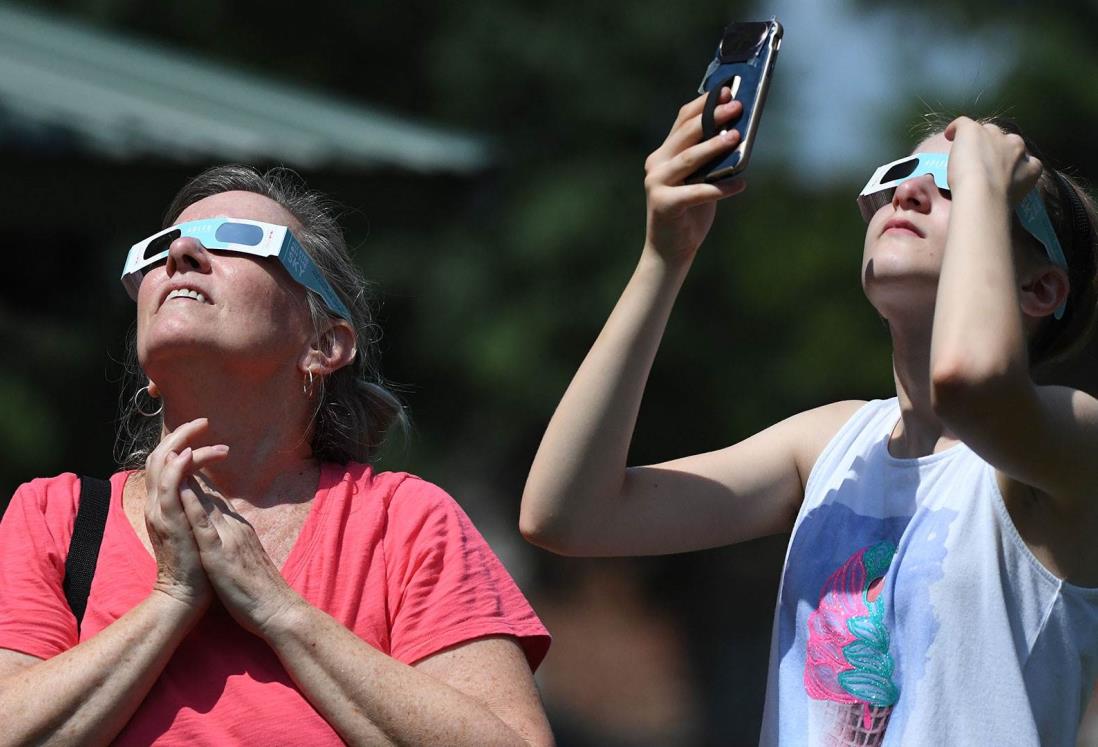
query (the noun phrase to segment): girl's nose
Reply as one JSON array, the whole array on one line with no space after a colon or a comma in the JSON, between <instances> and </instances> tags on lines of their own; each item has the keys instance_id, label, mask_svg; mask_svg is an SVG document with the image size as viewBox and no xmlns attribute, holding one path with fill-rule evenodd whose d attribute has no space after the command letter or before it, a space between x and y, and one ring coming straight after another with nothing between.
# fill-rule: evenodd
<instances>
[{"instance_id":1,"label":"girl's nose","mask_svg":"<svg viewBox=\"0 0 1098 747\"><path fill-rule=\"evenodd\" d=\"M934 193L937 189L933 176L929 174L924 175L903 181L896 189L893 198L893 207L921 212L928 213Z\"/></svg>"}]
</instances>

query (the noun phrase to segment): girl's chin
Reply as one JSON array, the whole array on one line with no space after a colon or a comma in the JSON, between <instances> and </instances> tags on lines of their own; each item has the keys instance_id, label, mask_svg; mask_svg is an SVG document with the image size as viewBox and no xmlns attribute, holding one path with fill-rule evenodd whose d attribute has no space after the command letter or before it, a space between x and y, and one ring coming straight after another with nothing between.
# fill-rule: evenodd
<instances>
[{"instance_id":1,"label":"girl's chin","mask_svg":"<svg viewBox=\"0 0 1098 747\"><path fill-rule=\"evenodd\" d=\"M908 289L916 291L930 287L936 289L939 277L939 267L921 266L906 259L902 261L883 261L871 260L862 268L862 284L868 295L872 289L879 288L883 291L905 293Z\"/></svg>"},{"instance_id":2,"label":"girl's chin","mask_svg":"<svg viewBox=\"0 0 1098 747\"><path fill-rule=\"evenodd\" d=\"M921 283L910 277L900 282L889 282L885 279L879 277L863 283L863 289L867 298L881 316L890 319L899 315L905 316L913 314L920 315L933 312L937 290L937 278L923 278Z\"/></svg>"},{"instance_id":3,"label":"girl's chin","mask_svg":"<svg viewBox=\"0 0 1098 747\"><path fill-rule=\"evenodd\" d=\"M884 248L878 247L878 251L872 253L863 263L862 271L863 283L876 281L892 283L903 282L926 282L932 279L936 284L941 268L940 260L931 253L914 251L906 247L901 248Z\"/></svg>"}]
</instances>

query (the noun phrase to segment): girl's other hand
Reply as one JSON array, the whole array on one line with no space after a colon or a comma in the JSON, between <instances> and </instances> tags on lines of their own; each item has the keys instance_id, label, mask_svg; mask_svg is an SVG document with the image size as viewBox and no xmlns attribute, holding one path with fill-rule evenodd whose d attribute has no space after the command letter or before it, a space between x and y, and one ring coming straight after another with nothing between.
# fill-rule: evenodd
<instances>
[{"instance_id":1,"label":"girl's other hand","mask_svg":"<svg viewBox=\"0 0 1098 747\"><path fill-rule=\"evenodd\" d=\"M945 138L953 143L949 158L948 175L951 191L963 190L980 181L994 189L1001 190L1014 207L1034 188L1043 168L1041 162L1036 158L1027 154L1023 139L1019 135L1005 132L994 124L977 122L967 117L960 117L950 123L944 133Z\"/></svg>"}]
</instances>

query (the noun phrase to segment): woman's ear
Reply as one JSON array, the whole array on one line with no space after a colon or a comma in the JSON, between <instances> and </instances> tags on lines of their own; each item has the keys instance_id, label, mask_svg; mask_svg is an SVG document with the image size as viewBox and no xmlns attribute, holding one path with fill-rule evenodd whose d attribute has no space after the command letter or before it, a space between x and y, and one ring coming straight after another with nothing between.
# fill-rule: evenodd
<instances>
[{"instance_id":1,"label":"woman's ear","mask_svg":"<svg viewBox=\"0 0 1098 747\"><path fill-rule=\"evenodd\" d=\"M319 337L311 340L301 360L301 368L303 372L311 371L314 375L327 376L352 362L357 352L357 340L355 332L351 325L343 319L330 319L327 328L320 333Z\"/></svg>"},{"instance_id":2,"label":"woman's ear","mask_svg":"<svg viewBox=\"0 0 1098 747\"><path fill-rule=\"evenodd\" d=\"M1023 312L1028 316L1042 318L1053 314L1067 299L1070 289L1069 280L1066 271L1057 266L1044 264L1033 269L1023 278L1021 288L1021 303Z\"/></svg>"}]
</instances>

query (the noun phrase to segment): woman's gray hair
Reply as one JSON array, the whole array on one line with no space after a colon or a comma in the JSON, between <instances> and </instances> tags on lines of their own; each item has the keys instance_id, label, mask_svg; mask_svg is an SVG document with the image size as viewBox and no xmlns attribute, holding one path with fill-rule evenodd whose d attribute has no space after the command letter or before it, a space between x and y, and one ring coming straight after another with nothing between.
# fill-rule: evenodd
<instances>
[{"instance_id":1,"label":"woman's gray hair","mask_svg":"<svg viewBox=\"0 0 1098 747\"><path fill-rule=\"evenodd\" d=\"M207 197L229 191L247 191L270 198L294 216L301 225L293 233L352 314L350 321L357 336L357 352L351 363L316 382L317 404L311 437L312 454L319 460L344 464L349 461L369 462L394 424L408 428L403 405L382 381L377 363L377 349L381 334L373 315L369 287L351 257L336 216L337 207L324 195L307 189L297 172L281 167L262 172L243 164L212 167L190 180L175 197L167 211L163 226L170 227L188 206ZM130 385L124 388L120 401L121 419L115 456L124 468L140 468L158 443L162 428L162 415L149 417L139 413L140 399L139 391L148 382L136 356L136 324L129 338L126 367ZM307 290L308 305L319 344L325 344L320 332L331 315L320 296Z\"/></svg>"}]
</instances>

